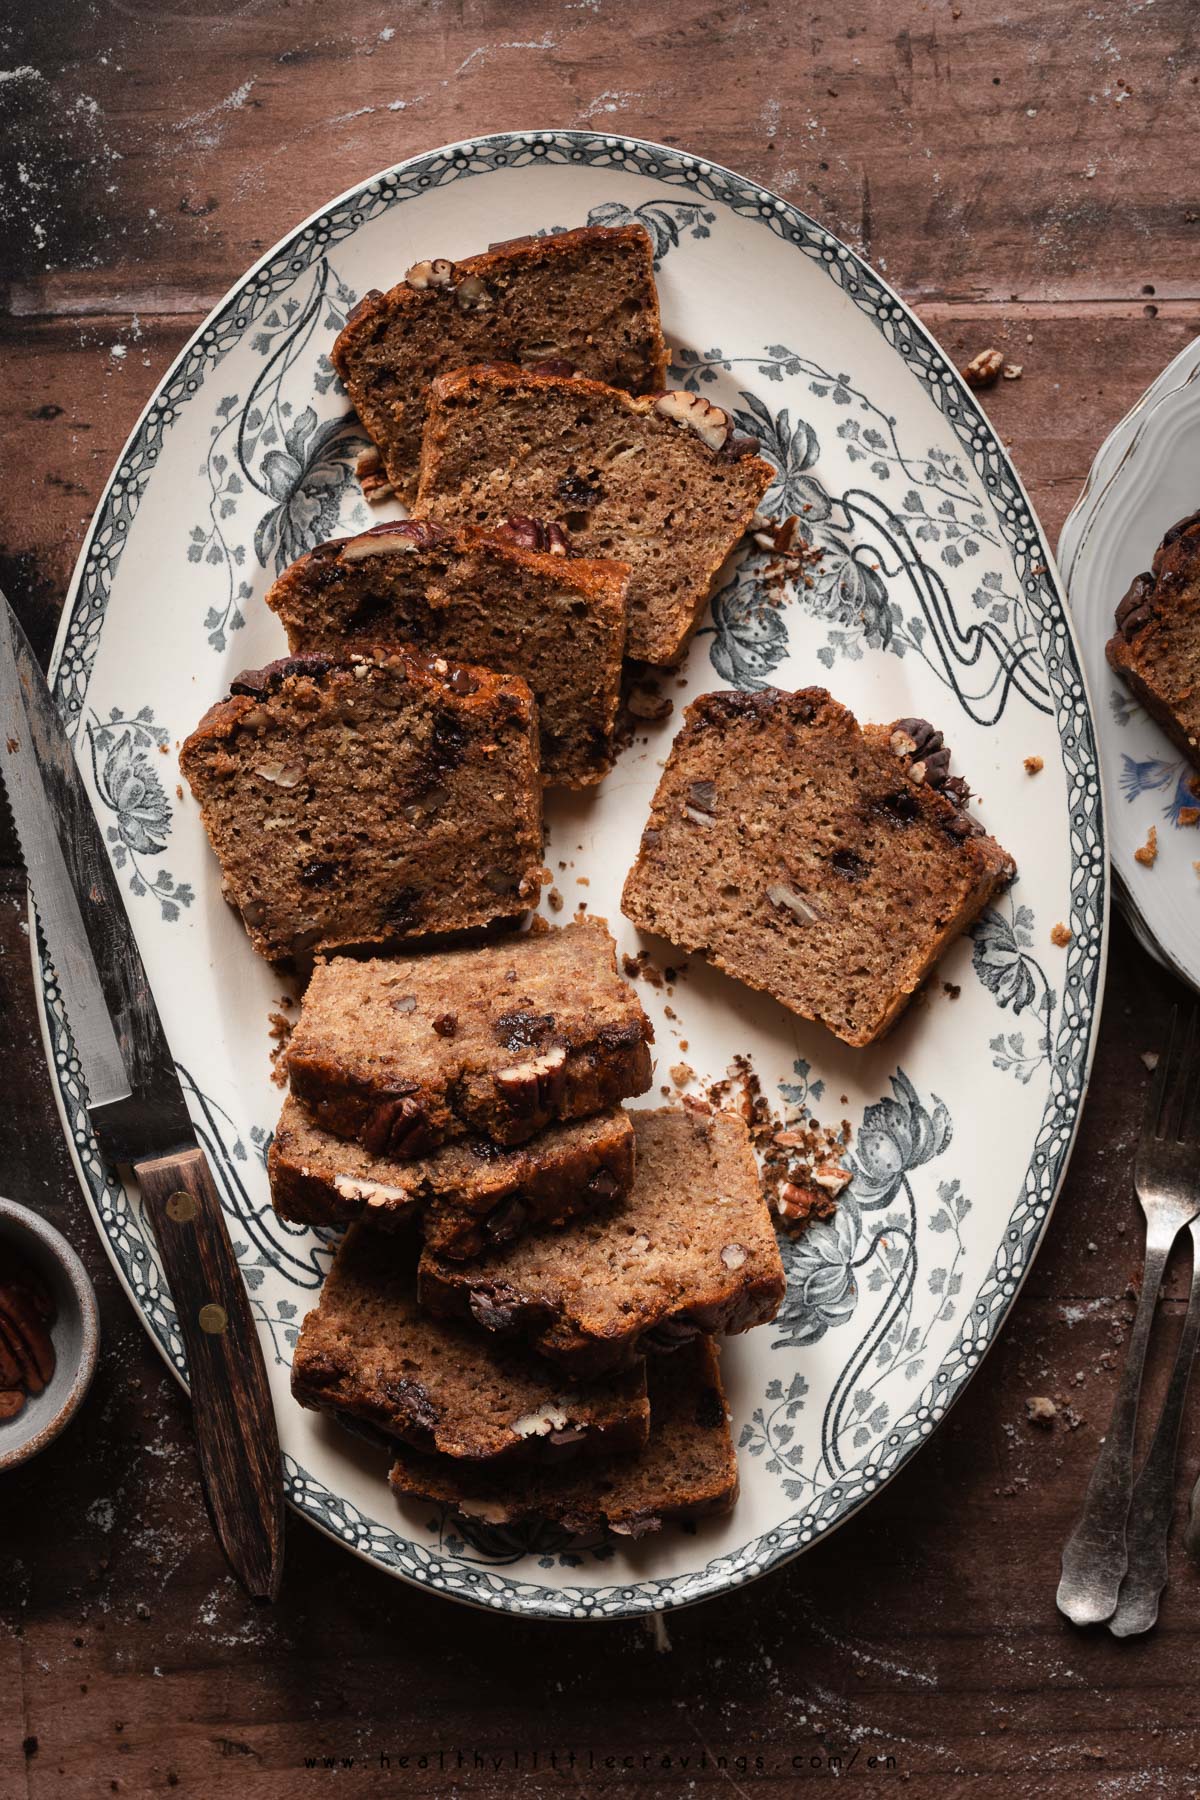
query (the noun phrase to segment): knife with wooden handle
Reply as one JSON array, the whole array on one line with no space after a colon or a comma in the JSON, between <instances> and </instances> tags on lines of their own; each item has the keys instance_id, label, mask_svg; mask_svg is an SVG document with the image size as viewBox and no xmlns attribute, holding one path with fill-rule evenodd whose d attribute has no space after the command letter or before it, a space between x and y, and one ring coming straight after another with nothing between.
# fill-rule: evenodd
<instances>
[{"instance_id":1,"label":"knife with wooden handle","mask_svg":"<svg viewBox=\"0 0 1200 1800\"><path fill-rule=\"evenodd\" d=\"M234 1572L253 1598L273 1599L279 1590L283 1546L283 1489L277 1430L260 1343L211 1172L200 1147L105 844L52 695L17 619L0 593L0 766L46 948L55 970L87 1090L90 1120L102 1153L111 1164L131 1166L154 1230L185 1350L203 1486L215 1533Z\"/></svg>"}]
</instances>

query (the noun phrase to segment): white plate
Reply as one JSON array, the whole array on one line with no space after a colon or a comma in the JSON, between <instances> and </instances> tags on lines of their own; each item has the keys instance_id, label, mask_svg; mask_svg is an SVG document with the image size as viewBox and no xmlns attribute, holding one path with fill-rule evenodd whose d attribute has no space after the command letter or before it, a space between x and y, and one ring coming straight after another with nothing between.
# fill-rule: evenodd
<instances>
[{"instance_id":1,"label":"white plate","mask_svg":"<svg viewBox=\"0 0 1200 1800\"><path fill-rule=\"evenodd\" d=\"M1107 913L1102 811L1086 691L1049 552L1001 444L954 369L899 299L843 244L783 200L693 155L593 133L527 133L457 145L407 163L335 202L269 253L210 317L157 391L114 472L78 566L56 653L57 690L108 834L200 1135L214 1162L271 1368L292 1504L380 1567L479 1605L551 1617L624 1616L693 1601L753 1577L813 1543L877 1491L933 1431L991 1343L1035 1252L1066 1165L1087 1080L1099 1004ZM673 993L642 985L658 1033L660 1081L684 1059L708 1082L747 1052L773 1104L853 1124L855 1178L835 1218L787 1249L789 1296L778 1322L726 1345L724 1364L740 1449L742 1496L731 1518L618 1548L569 1546L553 1533L459 1535L434 1507L394 1503L379 1455L290 1401L287 1370L296 1330L328 1263L320 1236L280 1224L270 1210L263 1158L281 1098L267 1071L267 1018L281 990L228 909L192 803L177 796L176 746L235 673L284 649L261 594L284 561L365 517L351 470L358 439L326 352L354 297L434 251L452 256L531 230L632 217L653 233L677 377L738 412L782 470L771 504L801 511L827 550L812 587L781 611L761 603L761 557L725 581L684 669L688 697L715 686L825 682L866 721L928 715L945 728L989 826L1018 859L1021 875L883 1045L856 1053L694 961ZM617 903L684 693L671 720L629 751L597 795L552 798L548 855L570 912L583 900L637 950ZM165 1357L184 1373L174 1317L137 1199L97 1162L52 972L42 968L47 1036L66 1123L101 1236ZM1065 951L1049 939L1059 920L1074 933Z\"/></svg>"},{"instance_id":2,"label":"white plate","mask_svg":"<svg viewBox=\"0 0 1200 1800\"><path fill-rule=\"evenodd\" d=\"M1114 610L1135 576L1148 566L1167 528L1200 505L1200 343L1199 339L1178 356L1108 438L1097 457L1082 494L1065 523L1060 540L1060 560L1081 645L1089 684L1100 713L1098 733L1117 895L1136 935L1149 951L1195 986L1200 987L1200 880L1193 865L1200 860L1200 829L1178 824L1180 808L1198 804L1187 785L1196 772L1107 665L1104 647L1114 631ZM1150 869L1133 860L1153 825L1157 832L1158 858Z\"/></svg>"}]
</instances>

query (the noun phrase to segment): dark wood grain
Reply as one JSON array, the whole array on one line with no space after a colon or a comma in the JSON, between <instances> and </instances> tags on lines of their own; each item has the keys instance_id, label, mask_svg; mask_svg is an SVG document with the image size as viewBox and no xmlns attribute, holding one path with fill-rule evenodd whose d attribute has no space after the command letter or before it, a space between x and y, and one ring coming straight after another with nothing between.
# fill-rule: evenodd
<instances>
[{"instance_id":1,"label":"dark wood grain","mask_svg":"<svg viewBox=\"0 0 1200 1800\"><path fill-rule=\"evenodd\" d=\"M179 1323L192 1389L194 1431L213 1528L230 1564L252 1599L273 1600L278 1592L283 1567L284 1509L279 1441L265 1365L244 1282L234 1254L216 1186L202 1149L196 1146L135 1164L134 1172L151 1221Z\"/></svg>"},{"instance_id":2,"label":"dark wood grain","mask_svg":"<svg viewBox=\"0 0 1200 1800\"><path fill-rule=\"evenodd\" d=\"M474 1614L392 1584L295 1520L278 1605L255 1610L228 1574L202 1515L186 1402L145 1337L91 1232L61 1141L36 1033L18 874L0 860L0 1013L11 1102L0 1107L0 1190L42 1205L82 1250L100 1293L105 1342L95 1390L63 1440L0 1484L0 1796L90 1800L98 1793L264 1796L394 1791L441 1797L625 1793L787 1795L840 1760L853 1781L934 1796L1132 1796L1200 1793L1200 1590L1176 1545L1159 1632L1143 1643L1073 1632L1053 1609L1059 1556L1107 1419L1141 1255L1129 1173L1149 1053L1160 1048L1174 987L1115 923L1106 1011L1080 1143L1044 1248L997 1345L941 1433L864 1514L776 1576L667 1621L668 1650L638 1624L557 1628ZM405 155L494 127L590 123L699 149L795 199L872 255L959 361L994 342L1025 372L985 398L1053 539L1108 429L1200 326L1200 201L1194 176L1198 14L1191 0L1066 8L1052 0L865 0L802 8L776 0L671 0L655 9L629 0L261 0L213 10L100 0L86 9L4 9L0 69L36 71L0 85L0 121L14 129L0 193L0 412L8 471L0 493L0 578L43 652L92 506L146 395L209 305L283 231L338 190ZM1161 1394L1187 1285L1178 1269L1169 1276L1152 1354L1151 1398ZM555 1772L543 1759L572 1749L632 1766ZM1200 1462L1200 1422L1185 1420L1180 1468L1189 1481ZM1027 1423L1025 1401L1040 1394L1061 1404L1049 1431ZM337 1775L303 1766L325 1755L367 1760ZM401 1771L399 1757L443 1750L447 1761ZM897 1759L890 1775L868 1767L871 1753Z\"/></svg>"}]
</instances>

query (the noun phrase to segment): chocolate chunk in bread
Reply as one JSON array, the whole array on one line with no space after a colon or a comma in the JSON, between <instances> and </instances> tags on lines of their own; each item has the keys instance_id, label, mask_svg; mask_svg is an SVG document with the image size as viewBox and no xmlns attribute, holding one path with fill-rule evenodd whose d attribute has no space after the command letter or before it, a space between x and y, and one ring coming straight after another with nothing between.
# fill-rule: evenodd
<instances>
[{"instance_id":1,"label":"chocolate chunk in bread","mask_svg":"<svg viewBox=\"0 0 1200 1800\"><path fill-rule=\"evenodd\" d=\"M676 662L685 648L726 559L743 535L775 473L750 440L738 437L728 414L698 395L679 392L638 398L595 382L546 376L494 365L450 373L433 383L422 453L416 512L430 519L493 526L516 512L555 521L566 527L581 554L629 563L627 655L660 665Z\"/></svg>"},{"instance_id":2,"label":"chocolate chunk in bread","mask_svg":"<svg viewBox=\"0 0 1200 1800\"><path fill-rule=\"evenodd\" d=\"M797 691L721 692L702 697L689 706L654 798L639 853L624 887L622 910L639 928L709 956L717 966L804 1017L820 1020L851 1045L868 1045L887 1029L940 956L1015 871L1012 860L967 811L965 782L949 773L949 752L932 724L915 718L860 728L851 713L819 687Z\"/></svg>"},{"instance_id":3,"label":"chocolate chunk in bread","mask_svg":"<svg viewBox=\"0 0 1200 1800\"><path fill-rule=\"evenodd\" d=\"M728 1113L704 1113L686 1109L634 1110L638 1168L631 1192L600 1211L555 1230L539 1230L473 1261L453 1262L426 1248L418 1270L421 1305L440 1316L469 1319L498 1338L523 1337L542 1355L577 1377L592 1377L635 1364L642 1353L673 1351L702 1333L741 1332L775 1317L786 1287L782 1263L745 1123Z\"/></svg>"},{"instance_id":4,"label":"chocolate chunk in bread","mask_svg":"<svg viewBox=\"0 0 1200 1800\"><path fill-rule=\"evenodd\" d=\"M471 1257L516 1238L533 1225L560 1223L611 1201L631 1187L634 1168L634 1131L629 1117L621 1108L547 1127L525 1145L506 1147L485 1138L461 1138L423 1158L407 1162L372 1156L359 1143L339 1138L315 1125L294 1097L288 1096L267 1157L273 1203L281 1218L314 1225L345 1225L360 1217L375 1227L394 1229L419 1218L425 1240L442 1259Z\"/></svg>"},{"instance_id":5,"label":"chocolate chunk in bread","mask_svg":"<svg viewBox=\"0 0 1200 1800\"><path fill-rule=\"evenodd\" d=\"M406 642L450 658L525 678L537 702L543 780L578 787L598 782L611 766L626 624L627 565L566 555L566 538L530 519L515 519L491 534L414 520L378 525L354 537L323 543L284 572L269 591L266 602L281 617L292 653L321 652L338 655L379 642Z\"/></svg>"},{"instance_id":6,"label":"chocolate chunk in bread","mask_svg":"<svg viewBox=\"0 0 1200 1800\"><path fill-rule=\"evenodd\" d=\"M229 698L213 707L181 748L180 765L201 807L202 821L222 870L226 898L238 909L255 949L275 961L342 946L369 946L474 928L519 915L541 891L541 795L534 701L524 681L393 647L362 655L293 657L237 678Z\"/></svg>"},{"instance_id":7,"label":"chocolate chunk in bread","mask_svg":"<svg viewBox=\"0 0 1200 1800\"><path fill-rule=\"evenodd\" d=\"M428 384L449 369L496 358L524 364L557 364L638 394L661 387L666 364L649 236L640 224L611 227L589 226L543 236L515 239L456 262L438 256L413 265L402 282L385 293L373 289L357 304L330 355L367 431L380 450L389 483L401 500L411 500L415 487Z\"/></svg>"},{"instance_id":8,"label":"chocolate chunk in bread","mask_svg":"<svg viewBox=\"0 0 1200 1800\"><path fill-rule=\"evenodd\" d=\"M1148 712L1193 765L1200 769L1200 515L1199 511L1178 522L1165 535L1153 559L1151 570L1137 576L1116 611L1116 630L1106 647L1107 660Z\"/></svg>"},{"instance_id":9,"label":"chocolate chunk in bread","mask_svg":"<svg viewBox=\"0 0 1200 1800\"><path fill-rule=\"evenodd\" d=\"M333 959L315 969L286 1052L292 1088L317 1124L339 1136L355 1138L373 1153L403 1160L426 1156L441 1144L476 1134L510 1145L525 1142L552 1121L586 1117L650 1086L652 1030L635 993L616 971L614 943L603 920L591 919L470 949L383 960Z\"/></svg>"},{"instance_id":10,"label":"chocolate chunk in bread","mask_svg":"<svg viewBox=\"0 0 1200 1800\"><path fill-rule=\"evenodd\" d=\"M391 1483L398 1495L442 1501L468 1520L499 1526L547 1520L585 1537L604 1530L633 1539L658 1530L668 1521L683 1522L731 1512L738 1492L737 1464L716 1348L711 1339L701 1337L670 1356L652 1358L646 1367L651 1411L649 1439L641 1455L618 1455L577 1468L536 1467L517 1471L474 1469L452 1460L401 1448L391 1471Z\"/></svg>"},{"instance_id":11,"label":"chocolate chunk in bread","mask_svg":"<svg viewBox=\"0 0 1200 1800\"><path fill-rule=\"evenodd\" d=\"M292 1394L305 1406L349 1415L443 1458L479 1464L505 1459L528 1461L584 1456L640 1447L646 1440L649 1416L643 1367L636 1367L604 1383L578 1387L520 1347L499 1345L468 1329L425 1316L416 1305L415 1246L401 1235L375 1233L356 1223L340 1245L315 1309L305 1317L292 1365Z\"/></svg>"}]
</instances>

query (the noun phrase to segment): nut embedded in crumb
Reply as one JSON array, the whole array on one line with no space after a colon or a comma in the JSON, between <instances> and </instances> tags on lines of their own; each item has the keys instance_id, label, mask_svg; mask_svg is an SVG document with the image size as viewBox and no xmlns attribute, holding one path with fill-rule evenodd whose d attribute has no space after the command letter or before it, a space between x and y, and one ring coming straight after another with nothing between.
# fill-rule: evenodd
<instances>
[{"instance_id":1,"label":"nut embedded in crumb","mask_svg":"<svg viewBox=\"0 0 1200 1800\"><path fill-rule=\"evenodd\" d=\"M1042 757L1038 756L1029 756L1024 759L1024 766L1028 775L1033 776L1041 772L1044 767L1044 761Z\"/></svg>"},{"instance_id":2,"label":"nut embedded in crumb","mask_svg":"<svg viewBox=\"0 0 1200 1800\"><path fill-rule=\"evenodd\" d=\"M976 355L964 366L961 372L967 384L973 388L989 387L999 379L1004 367L1004 358L1001 352L994 348L987 348Z\"/></svg>"},{"instance_id":3,"label":"nut embedded in crumb","mask_svg":"<svg viewBox=\"0 0 1200 1800\"><path fill-rule=\"evenodd\" d=\"M1072 933L1062 922L1054 924L1050 934L1051 942L1058 947L1064 947L1071 941Z\"/></svg>"},{"instance_id":4,"label":"nut embedded in crumb","mask_svg":"<svg viewBox=\"0 0 1200 1800\"><path fill-rule=\"evenodd\" d=\"M776 1202L776 1211L786 1227L798 1233L813 1223L831 1218L836 1210L836 1202L831 1195L807 1184L784 1181L779 1187Z\"/></svg>"},{"instance_id":5,"label":"nut embedded in crumb","mask_svg":"<svg viewBox=\"0 0 1200 1800\"><path fill-rule=\"evenodd\" d=\"M1057 1416L1057 1408L1053 1400L1043 1396L1037 1396L1026 1399L1026 1411L1029 1422L1048 1428Z\"/></svg>"},{"instance_id":6,"label":"nut embedded in crumb","mask_svg":"<svg viewBox=\"0 0 1200 1800\"><path fill-rule=\"evenodd\" d=\"M385 473L379 449L371 448L361 453L357 459L355 472L363 492L364 499L370 504L378 504L393 496L394 490Z\"/></svg>"},{"instance_id":7,"label":"nut embedded in crumb","mask_svg":"<svg viewBox=\"0 0 1200 1800\"><path fill-rule=\"evenodd\" d=\"M1177 816L1177 824L1183 828L1195 827L1200 819L1200 808L1194 807L1180 807Z\"/></svg>"},{"instance_id":8,"label":"nut embedded in crumb","mask_svg":"<svg viewBox=\"0 0 1200 1800\"><path fill-rule=\"evenodd\" d=\"M1148 831L1146 842L1143 846L1134 851L1134 860L1146 867L1152 867L1157 859L1158 852L1157 831L1156 827L1151 826Z\"/></svg>"}]
</instances>

